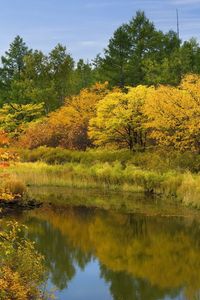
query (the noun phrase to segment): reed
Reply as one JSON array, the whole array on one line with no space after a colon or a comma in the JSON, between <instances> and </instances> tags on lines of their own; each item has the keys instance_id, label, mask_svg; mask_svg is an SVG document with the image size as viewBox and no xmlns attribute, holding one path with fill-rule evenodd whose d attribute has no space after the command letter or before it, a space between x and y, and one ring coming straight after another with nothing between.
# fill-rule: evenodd
<instances>
[{"instance_id":1,"label":"reed","mask_svg":"<svg viewBox=\"0 0 200 300\"><path fill-rule=\"evenodd\" d=\"M45 186L83 188L98 188L106 190L111 190L133 192L144 192L150 194L156 194L166 198L171 198L182 201L186 205L192 205L199 208L200 206L200 175L187 172L183 173L175 171L170 171L165 173L156 171L144 170L132 164L125 165L118 161L114 161L116 162L94 163L89 166L87 164L71 162L63 165L49 165L43 162L27 163L17 163L9 168L9 173L23 182L28 186L35 186L40 187Z\"/></svg>"}]
</instances>

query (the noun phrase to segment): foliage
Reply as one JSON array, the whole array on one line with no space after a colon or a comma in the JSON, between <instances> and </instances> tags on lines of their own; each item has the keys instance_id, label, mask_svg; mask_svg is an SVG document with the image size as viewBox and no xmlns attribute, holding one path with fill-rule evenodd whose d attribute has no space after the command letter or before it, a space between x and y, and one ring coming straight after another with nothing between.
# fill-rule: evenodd
<instances>
[{"instance_id":1,"label":"foliage","mask_svg":"<svg viewBox=\"0 0 200 300\"><path fill-rule=\"evenodd\" d=\"M20 144L30 148L34 148L42 145L51 146L60 146L65 147L71 149L85 149L91 145L87 132L89 120L95 115L97 103L108 93L108 83L100 84L97 83L90 88L83 89L78 96L74 96L70 99L66 98L66 104L56 111L49 114L47 118L40 122L34 124L29 127L24 137L21 138Z\"/></svg>"},{"instance_id":2,"label":"foliage","mask_svg":"<svg viewBox=\"0 0 200 300\"><path fill-rule=\"evenodd\" d=\"M200 152L200 125L199 121L200 117L200 99L199 95L200 77L196 75L188 75L183 80L179 88L164 86L160 86L157 88L151 89L148 95L144 110L148 118L148 121L146 125L151 131L151 137L157 140L161 145L174 147L173 148L183 151L190 150Z\"/></svg>"},{"instance_id":3,"label":"foliage","mask_svg":"<svg viewBox=\"0 0 200 300\"><path fill-rule=\"evenodd\" d=\"M10 142L8 135L4 130L1 130L0 133L0 147L2 147L9 146Z\"/></svg>"},{"instance_id":4,"label":"foliage","mask_svg":"<svg viewBox=\"0 0 200 300\"><path fill-rule=\"evenodd\" d=\"M155 26L146 16L144 12L138 11L129 23L124 24L117 29L110 40L108 46L105 50L104 56L100 61L99 69L101 73L105 74L107 79L113 84L121 86L128 85L167 83L177 84L180 80L181 72L181 56L179 52L181 42L178 38L176 33L172 31L166 33L156 30ZM177 56L177 63L175 63L174 57Z\"/></svg>"},{"instance_id":5,"label":"foliage","mask_svg":"<svg viewBox=\"0 0 200 300\"><path fill-rule=\"evenodd\" d=\"M18 149L19 156L22 162L35 162L40 161L45 162L48 164L64 164L69 162L89 164L93 164L97 162L102 163L108 162L111 163L116 161L120 161L124 165L129 164L133 164L138 167L142 169L155 171L164 172L175 170L179 172L189 171L193 173L198 173L200 170L200 154L191 152L186 152L182 153L177 151L165 151L164 149L156 150L154 149L143 152L131 152L125 149L118 150L100 149L92 149L85 151L78 151L65 149L57 147L57 148L40 147L32 150L26 149Z\"/></svg>"},{"instance_id":6,"label":"foliage","mask_svg":"<svg viewBox=\"0 0 200 300\"><path fill-rule=\"evenodd\" d=\"M11 87L13 82L16 81L20 80L21 76L22 73L25 66L24 59L25 56L31 53L31 50L29 50L24 41L20 36L16 36L14 40L10 45L10 47L8 51L6 51L4 56L2 56L1 60L2 66L0 70L0 74L1 100L6 101L10 100L12 92L12 88Z\"/></svg>"},{"instance_id":7,"label":"foliage","mask_svg":"<svg viewBox=\"0 0 200 300\"><path fill-rule=\"evenodd\" d=\"M0 128L8 133L10 133L12 137L17 137L21 134L22 134L26 127L28 123L32 122L42 116L43 110L43 103L37 104L25 104L27 105L16 104L12 103L14 104L5 104L0 110Z\"/></svg>"},{"instance_id":8,"label":"foliage","mask_svg":"<svg viewBox=\"0 0 200 300\"><path fill-rule=\"evenodd\" d=\"M18 155L15 151L11 151L10 149L6 149L0 148L0 202L3 201L3 202L7 201L8 202L14 200L22 200L23 196L25 195L26 189L25 185L18 179L10 176L6 171L5 173L5 169L7 170L11 163L15 163L19 160L19 156Z\"/></svg>"},{"instance_id":9,"label":"foliage","mask_svg":"<svg viewBox=\"0 0 200 300\"><path fill-rule=\"evenodd\" d=\"M157 29L151 20L149 20L143 11L137 11L134 17L130 21L119 26L110 39L108 45L104 51L103 55L98 54L92 62L82 60L80 58L76 64L64 45L58 44L46 55L42 51L29 49L23 39L19 35L14 39L9 48L2 57L1 61L0 76L0 105L7 103L27 104L32 103L45 103L45 109L46 113L56 109L63 105L65 98L79 93L81 89L90 87L96 82L102 82L109 81L110 87L117 86L122 87L128 85L133 86L143 84L153 85L156 84L170 84L175 85L179 84L182 76L190 72L200 74L200 48L196 39L192 38L182 43L179 39L176 32L170 31L165 33Z\"/></svg>"},{"instance_id":10,"label":"foliage","mask_svg":"<svg viewBox=\"0 0 200 300\"><path fill-rule=\"evenodd\" d=\"M19 157L16 151L12 149L8 148L10 149L0 148L0 166L9 166L10 161L11 162L15 162L19 160Z\"/></svg>"},{"instance_id":11,"label":"foliage","mask_svg":"<svg viewBox=\"0 0 200 300\"><path fill-rule=\"evenodd\" d=\"M103 146L107 144L114 145L118 147L127 147L131 150L137 149L137 147L144 149L146 144L146 131L144 125L146 119L142 112L142 109L148 92L148 88L144 86L139 86L135 88L128 88L128 92L114 92L107 95L103 100L98 103L97 108L97 116L90 121L89 135L94 141L98 145Z\"/></svg>"},{"instance_id":12,"label":"foliage","mask_svg":"<svg viewBox=\"0 0 200 300\"><path fill-rule=\"evenodd\" d=\"M42 295L40 291L40 286L43 282L45 273L43 266L43 258L36 250L32 242L26 240L22 237L19 236L23 228L16 223L9 222L6 224L0 224L5 228L0 230L0 252L1 256L0 263L0 297L2 300L11 299L21 300L36 299L42 299Z\"/></svg>"}]
</instances>

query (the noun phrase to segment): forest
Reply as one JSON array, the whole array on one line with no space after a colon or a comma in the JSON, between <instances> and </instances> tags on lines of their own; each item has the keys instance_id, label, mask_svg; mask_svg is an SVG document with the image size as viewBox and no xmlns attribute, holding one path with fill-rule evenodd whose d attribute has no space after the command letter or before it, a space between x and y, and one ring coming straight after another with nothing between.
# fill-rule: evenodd
<instances>
[{"instance_id":1,"label":"forest","mask_svg":"<svg viewBox=\"0 0 200 300\"><path fill-rule=\"evenodd\" d=\"M0 118L1 144L8 144L13 146L32 149L40 146L55 147L61 147L69 149L84 150L98 146L102 147L127 148L134 151L139 150L145 150L151 147L165 146L182 151L190 150L196 152L200 152L199 133L199 121L200 49L198 42L193 38L187 41L181 42L176 32L172 31L165 33L156 29L154 25L146 16L144 12L138 11L131 21L121 26L115 31L102 55L97 55L92 62L85 62L81 59L76 63L64 45L58 44L49 54L45 54L41 51L29 49L23 39L17 36L1 59L0 78Z\"/></svg>"},{"instance_id":2,"label":"forest","mask_svg":"<svg viewBox=\"0 0 200 300\"><path fill-rule=\"evenodd\" d=\"M178 33L171 30L164 32L156 28L143 11L138 11L131 20L117 28L110 39L106 48L91 61L75 60L65 45L59 44L48 53L29 48L23 38L18 35L11 43L9 48L1 58L0 75L0 204L0 216L9 203L24 209L34 204L30 202L29 187L64 187L76 189L86 189L136 194L143 193L148 200L155 197L159 201L172 201L180 206L188 206L196 209L200 209L200 46L194 37L186 41L181 40ZM17 223L6 224L4 232L0 229L0 241L2 261L0 265L0 299L7 299L32 299L50 299L48 294L42 295L39 289L45 278L44 257L37 252L34 245L22 237L18 238L19 233L25 230ZM107 265L113 264L105 257L102 261ZM119 261L119 269L123 267L123 263ZM143 277L138 269L136 273Z\"/></svg>"}]
</instances>

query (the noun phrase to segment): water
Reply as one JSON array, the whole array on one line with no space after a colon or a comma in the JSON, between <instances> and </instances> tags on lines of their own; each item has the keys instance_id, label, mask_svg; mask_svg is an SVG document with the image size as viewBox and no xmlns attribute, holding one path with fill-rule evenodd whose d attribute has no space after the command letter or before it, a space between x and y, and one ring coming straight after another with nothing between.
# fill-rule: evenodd
<instances>
[{"instance_id":1,"label":"water","mask_svg":"<svg viewBox=\"0 0 200 300\"><path fill-rule=\"evenodd\" d=\"M200 223L192 217L164 217L159 215L123 212L114 209L104 210L100 208L74 207L57 204L55 205L46 205L37 209L17 215L14 217L28 226L28 235L30 239L35 241L38 249L44 256L48 272L48 289L56 287L56 296L61 300L133 300L138 299L143 300L200 299Z\"/></svg>"}]
</instances>

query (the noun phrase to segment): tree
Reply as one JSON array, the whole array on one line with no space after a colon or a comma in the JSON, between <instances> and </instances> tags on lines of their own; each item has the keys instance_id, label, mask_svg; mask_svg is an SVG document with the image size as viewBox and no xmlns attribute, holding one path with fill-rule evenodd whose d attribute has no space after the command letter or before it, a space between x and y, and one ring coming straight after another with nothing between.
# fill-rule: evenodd
<instances>
[{"instance_id":1,"label":"tree","mask_svg":"<svg viewBox=\"0 0 200 300\"><path fill-rule=\"evenodd\" d=\"M147 85L153 85L164 84L177 85L180 83L182 75L182 64L180 55L180 51L177 49L172 52L169 56L164 55L162 60L161 61L149 58L145 59L143 62L143 66L142 66L144 74L144 80Z\"/></svg>"},{"instance_id":2,"label":"tree","mask_svg":"<svg viewBox=\"0 0 200 300\"><path fill-rule=\"evenodd\" d=\"M200 152L200 98L199 94L200 84L200 77L196 75L188 75L183 80L179 87L161 86L157 88L152 88L148 94L146 102L144 106L144 113L147 115L148 119L146 126L151 132L151 137L155 139L160 145L174 148L182 151L191 150Z\"/></svg>"},{"instance_id":3,"label":"tree","mask_svg":"<svg viewBox=\"0 0 200 300\"><path fill-rule=\"evenodd\" d=\"M43 54L41 51L37 51L37 50L27 55L24 59L25 66L20 80L13 81L11 90L12 100L18 99L17 103L18 102L23 104L32 103L40 103L45 102L45 107L46 113L57 107L57 96L53 80L51 77L51 69L49 61L48 56Z\"/></svg>"},{"instance_id":4,"label":"tree","mask_svg":"<svg viewBox=\"0 0 200 300\"><path fill-rule=\"evenodd\" d=\"M165 34L161 31L156 30L154 24L148 19L143 11L138 11L133 19L128 23L121 26L115 31L113 36L110 40L108 46L104 51L105 57L98 60L98 69L101 75L105 74L112 85L117 85L121 87L125 85L152 84L166 80L169 80L172 67L168 68L168 64L173 65L173 57L180 47L181 42L174 31L170 31ZM180 82L180 71L174 68L174 72L177 79L172 81ZM161 72L166 65L167 67L167 75Z\"/></svg>"},{"instance_id":5,"label":"tree","mask_svg":"<svg viewBox=\"0 0 200 300\"><path fill-rule=\"evenodd\" d=\"M128 92L126 93L120 91L114 92L109 93L105 98L98 103L97 108L97 113L96 117L92 118L90 122L89 131L89 135L96 145L101 146L109 145L113 145L118 147L126 147L132 150L139 148L145 149L146 143L146 131L144 125L146 119L142 112L142 109L149 89L144 86L139 86L135 88L128 88Z\"/></svg>"},{"instance_id":6,"label":"tree","mask_svg":"<svg viewBox=\"0 0 200 300\"><path fill-rule=\"evenodd\" d=\"M1 91L1 95L2 95L4 100L8 101L9 99L11 84L13 80L19 80L25 65L24 62L24 57L32 51L28 49L28 48L23 40L20 36L17 36L11 44L9 50L5 52L5 56L1 56L2 67L0 70Z\"/></svg>"},{"instance_id":7,"label":"tree","mask_svg":"<svg viewBox=\"0 0 200 300\"><path fill-rule=\"evenodd\" d=\"M3 147L8 146L10 142L9 139L9 138L6 132L2 130L0 132L0 148Z\"/></svg>"},{"instance_id":8,"label":"tree","mask_svg":"<svg viewBox=\"0 0 200 300\"><path fill-rule=\"evenodd\" d=\"M72 86L72 75L74 67L74 62L70 54L67 53L66 47L65 47L60 44L59 44L50 52L49 57L49 61L50 69L49 78L52 80L53 86L55 90L57 103L55 108L60 106L64 103L64 99L71 94Z\"/></svg>"},{"instance_id":9,"label":"tree","mask_svg":"<svg viewBox=\"0 0 200 300\"><path fill-rule=\"evenodd\" d=\"M83 59L80 59L77 64L74 74L74 89L76 93L79 93L82 89L90 86L95 83L94 81L95 79L93 75L92 65L88 62L85 63Z\"/></svg>"},{"instance_id":10,"label":"tree","mask_svg":"<svg viewBox=\"0 0 200 300\"><path fill-rule=\"evenodd\" d=\"M126 25L122 25L115 31L113 37L110 39L109 44L107 49L105 49L105 57L102 61L103 64L102 67L105 73L106 73L112 84L117 85L121 87L123 87L127 81L127 67L130 55L131 42L130 39L128 32L128 26Z\"/></svg>"},{"instance_id":11,"label":"tree","mask_svg":"<svg viewBox=\"0 0 200 300\"><path fill-rule=\"evenodd\" d=\"M180 83L182 74L182 66L183 62L181 60L180 44L181 42L177 36L177 33L170 31L165 34L160 31L155 34L153 42L153 50L145 55L142 61L142 69L144 76L144 83L149 85L164 84L169 84L176 85Z\"/></svg>"},{"instance_id":12,"label":"tree","mask_svg":"<svg viewBox=\"0 0 200 300\"><path fill-rule=\"evenodd\" d=\"M20 143L24 146L30 148L34 148L43 145L56 147L57 146L61 146L66 148L73 149L85 150L88 146L92 146L88 136L88 127L89 121L94 115L95 117L97 103L102 99L103 99L108 92L108 83L100 84L97 83L91 87L86 89L82 90L79 95L75 96L66 99L66 103L60 108L54 112L52 112L47 116L49 117L34 124L31 124L24 135L21 139Z\"/></svg>"},{"instance_id":13,"label":"tree","mask_svg":"<svg viewBox=\"0 0 200 300\"><path fill-rule=\"evenodd\" d=\"M129 24L128 29L131 41L131 57L129 67L129 72L132 84L140 84L144 82L144 75L142 67L142 62L145 57L150 55L155 49L155 47L157 48L160 41L156 40L157 34L154 24L147 18L144 12L138 11L134 17Z\"/></svg>"},{"instance_id":14,"label":"tree","mask_svg":"<svg viewBox=\"0 0 200 300\"><path fill-rule=\"evenodd\" d=\"M5 104L0 110L0 130L2 130L10 134L13 138L18 138L20 134L22 134L25 129L26 128L28 123L32 122L41 117L43 112L43 103L39 104L33 104L21 105L13 103L11 104Z\"/></svg>"},{"instance_id":15,"label":"tree","mask_svg":"<svg viewBox=\"0 0 200 300\"><path fill-rule=\"evenodd\" d=\"M74 62L70 55L66 53L66 48L59 44L48 55L44 55L41 51L32 51L28 52L22 58L23 68L21 68L20 75L11 77L9 84L9 91L6 96L6 99L13 103L25 104L32 103L40 103L44 101L46 113L57 108L63 104L64 98L72 93L73 75L74 70L73 69Z\"/></svg>"},{"instance_id":16,"label":"tree","mask_svg":"<svg viewBox=\"0 0 200 300\"><path fill-rule=\"evenodd\" d=\"M196 39L193 38L188 41L185 41L182 46L181 49L181 58L182 74L191 73L195 73L199 74L200 72L200 48L198 43Z\"/></svg>"}]
</instances>

